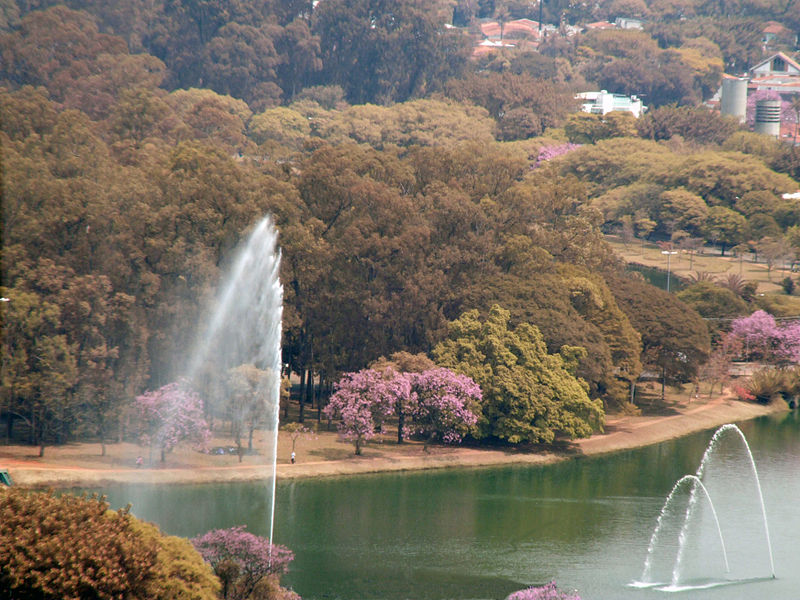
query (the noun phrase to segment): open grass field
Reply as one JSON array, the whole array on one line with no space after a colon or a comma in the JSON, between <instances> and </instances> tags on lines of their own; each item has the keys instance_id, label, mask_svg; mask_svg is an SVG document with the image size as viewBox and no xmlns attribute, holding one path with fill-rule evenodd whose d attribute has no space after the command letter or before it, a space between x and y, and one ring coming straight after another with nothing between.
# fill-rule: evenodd
<instances>
[{"instance_id":1,"label":"open grass field","mask_svg":"<svg viewBox=\"0 0 800 600\"><path fill-rule=\"evenodd\" d=\"M721 256L718 247L705 247L696 252L680 251L670 257L669 269L672 275L683 278L694 276L699 272L707 272L723 279L730 274L740 275L745 281L754 281L758 283L758 293L771 294L784 294L780 283L787 275L796 280L798 274L790 272L790 262L773 267L771 273L764 262L754 262L752 255L736 257L726 251L726 256ZM667 256L663 255L660 247L654 244L637 240L625 244L619 236L605 236L608 242L619 256L627 263L636 263L665 270L667 269Z\"/></svg>"}]
</instances>

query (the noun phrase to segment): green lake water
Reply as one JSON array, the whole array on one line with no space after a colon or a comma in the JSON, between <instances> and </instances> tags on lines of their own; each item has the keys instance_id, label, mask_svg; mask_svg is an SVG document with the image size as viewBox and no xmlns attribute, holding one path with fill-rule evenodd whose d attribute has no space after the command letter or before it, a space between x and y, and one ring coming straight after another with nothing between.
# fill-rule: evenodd
<instances>
[{"instance_id":1,"label":"green lake water","mask_svg":"<svg viewBox=\"0 0 800 600\"><path fill-rule=\"evenodd\" d=\"M297 554L283 583L292 586L304 599L423 600L502 598L519 588L555 579L561 588L577 590L583 600L602 599L649 600L655 598L727 599L762 598L787 600L800 599L800 414L796 413L759 419L740 425L750 444L760 474L772 541L776 578L675 594L651 589L636 589L627 585L640 576L651 535L666 497L679 477L696 471L713 431L606 457L576 459L551 466L464 469L278 482L274 539ZM229 484L212 486L114 486L101 490L115 507L132 502L134 515L157 523L168 533L190 537L211 529L246 524L251 532L266 536L269 524L263 484ZM728 473L732 492L715 503L734 502L746 507L753 496L746 488L747 473L737 468ZM756 535L746 542L760 565L767 553L763 541ZM752 535L735 523L731 537ZM717 556L712 543L706 553Z\"/></svg>"}]
</instances>

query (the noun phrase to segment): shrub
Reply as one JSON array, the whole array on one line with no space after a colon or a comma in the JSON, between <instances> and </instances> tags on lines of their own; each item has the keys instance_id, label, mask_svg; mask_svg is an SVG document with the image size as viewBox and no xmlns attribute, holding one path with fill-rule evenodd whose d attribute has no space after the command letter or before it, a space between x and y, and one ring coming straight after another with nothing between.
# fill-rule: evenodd
<instances>
[{"instance_id":1,"label":"shrub","mask_svg":"<svg viewBox=\"0 0 800 600\"><path fill-rule=\"evenodd\" d=\"M32 492L13 488L0 495L0 595L2 599L78 600L88 598L158 599L169 600L187 599L208 600L215 598L219 585L198 554L175 538L163 537L155 527L138 522L126 509L109 511L107 502L95 496L90 498Z\"/></svg>"},{"instance_id":2,"label":"shrub","mask_svg":"<svg viewBox=\"0 0 800 600\"><path fill-rule=\"evenodd\" d=\"M792 278L787 276L782 280L781 285L784 290L786 294L791 295L795 288L795 283Z\"/></svg>"},{"instance_id":3,"label":"shrub","mask_svg":"<svg viewBox=\"0 0 800 600\"><path fill-rule=\"evenodd\" d=\"M754 396L757 402L764 404L770 403L780 394L784 391L784 374L783 370L772 368L765 368L754 372L747 386L747 390Z\"/></svg>"}]
</instances>

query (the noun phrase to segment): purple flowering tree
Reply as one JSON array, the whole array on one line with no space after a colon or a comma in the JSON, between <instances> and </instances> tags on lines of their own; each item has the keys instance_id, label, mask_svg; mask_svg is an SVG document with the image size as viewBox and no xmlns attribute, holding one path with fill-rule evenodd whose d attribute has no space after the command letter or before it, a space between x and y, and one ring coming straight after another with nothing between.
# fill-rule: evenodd
<instances>
[{"instance_id":1,"label":"purple flowering tree","mask_svg":"<svg viewBox=\"0 0 800 600\"><path fill-rule=\"evenodd\" d=\"M210 431L203 415L202 401L197 394L190 390L184 380L168 384L154 391L150 391L136 397L133 408L135 424L140 444L148 446L152 452L153 447L160 448L161 462L165 462L165 454L183 440L192 440L198 447L205 448L210 437Z\"/></svg>"},{"instance_id":2,"label":"purple flowering tree","mask_svg":"<svg viewBox=\"0 0 800 600\"><path fill-rule=\"evenodd\" d=\"M731 327L730 338L741 344L745 358L752 360L760 360L768 363L783 364L800 363L800 322L793 321L784 325L779 325L773 316L760 309L747 317L740 318L733 321Z\"/></svg>"},{"instance_id":3,"label":"purple flowering tree","mask_svg":"<svg viewBox=\"0 0 800 600\"><path fill-rule=\"evenodd\" d=\"M561 591L556 586L555 582L551 582L543 586L536 586L515 592L508 596L506 600L581 600L578 595Z\"/></svg>"},{"instance_id":4,"label":"purple flowering tree","mask_svg":"<svg viewBox=\"0 0 800 600\"><path fill-rule=\"evenodd\" d=\"M339 382L335 384L335 391L323 412L330 419L339 419L338 430L345 438L354 442L356 455L360 455L363 444L376 435L376 430L382 429L384 422L394 414L397 405L406 405L411 392L410 383L407 377L398 375L392 368L381 371L367 369L352 373L346 373Z\"/></svg>"},{"instance_id":5,"label":"purple flowering tree","mask_svg":"<svg viewBox=\"0 0 800 600\"><path fill-rule=\"evenodd\" d=\"M424 448L426 452L429 443L438 438L447 443L458 443L474 426L478 421L479 403L482 397L481 389L473 379L467 376L458 374L447 368L437 368L418 373L410 373L406 375L410 380L412 393L405 409L410 421L408 433L426 436Z\"/></svg>"},{"instance_id":6,"label":"purple flowering tree","mask_svg":"<svg viewBox=\"0 0 800 600\"><path fill-rule=\"evenodd\" d=\"M249 597L257 586L264 578L275 577L287 572L289 563L294 559L294 554L284 546L271 544L267 538L248 533L244 525L225 529L217 529L190 540L195 548L210 565L222 583L221 597L226 600L242 600Z\"/></svg>"}]
</instances>

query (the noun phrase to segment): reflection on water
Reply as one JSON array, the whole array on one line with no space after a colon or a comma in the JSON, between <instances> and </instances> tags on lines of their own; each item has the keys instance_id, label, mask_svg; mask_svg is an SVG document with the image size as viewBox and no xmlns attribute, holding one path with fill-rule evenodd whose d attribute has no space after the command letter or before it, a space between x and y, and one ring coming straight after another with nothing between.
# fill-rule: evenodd
<instances>
[{"instance_id":1,"label":"reflection on water","mask_svg":"<svg viewBox=\"0 0 800 600\"><path fill-rule=\"evenodd\" d=\"M576 589L584 600L627 598L634 600L671 597L660 590L631 588L626 584L640 576L649 538L666 495L679 477L695 470L713 431L603 458L579 459L545 467L509 467L278 482L275 540L290 547L297 555L286 581L305 599L391 599L502 598L514 590L555 579L560 587ZM753 598L796 599L800 583L800 570L795 567L800 529L800 420L796 413L748 422L741 426L750 444L761 476L768 518L775 526L773 545L778 579L706 589L695 588L684 596L693 600ZM115 506L132 502L134 514L159 523L165 531L189 537L210 529L246 523L253 532L265 535L263 485L231 484L215 486L182 486L154 488L110 488L104 491Z\"/></svg>"}]
</instances>

